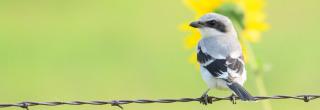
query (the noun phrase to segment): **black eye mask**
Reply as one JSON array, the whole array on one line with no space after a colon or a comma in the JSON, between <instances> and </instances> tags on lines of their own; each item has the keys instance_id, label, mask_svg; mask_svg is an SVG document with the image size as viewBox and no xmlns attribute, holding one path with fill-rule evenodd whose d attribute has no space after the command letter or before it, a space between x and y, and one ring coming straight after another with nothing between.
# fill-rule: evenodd
<instances>
[{"instance_id":1,"label":"black eye mask","mask_svg":"<svg viewBox=\"0 0 320 110\"><path fill-rule=\"evenodd\" d=\"M208 21L204 24L208 27L213 28L221 32L225 33L226 31L226 27L222 22L214 20L209 20L211 21Z\"/></svg>"}]
</instances>

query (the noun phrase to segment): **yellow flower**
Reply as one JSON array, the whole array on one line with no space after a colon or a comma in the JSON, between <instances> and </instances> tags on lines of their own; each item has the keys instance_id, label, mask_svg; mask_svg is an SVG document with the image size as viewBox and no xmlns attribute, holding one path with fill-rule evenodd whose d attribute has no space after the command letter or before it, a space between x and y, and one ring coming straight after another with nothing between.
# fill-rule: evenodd
<instances>
[{"instance_id":1,"label":"yellow flower","mask_svg":"<svg viewBox=\"0 0 320 110\"><path fill-rule=\"evenodd\" d=\"M222 1L223 0L184 0L185 4L189 7L196 12L196 17L198 17L206 13L211 12L213 12L211 11L221 5Z\"/></svg>"},{"instance_id":2,"label":"yellow flower","mask_svg":"<svg viewBox=\"0 0 320 110\"><path fill-rule=\"evenodd\" d=\"M264 9L265 4L264 0L184 0L185 5L195 12L195 18L198 18L203 15L210 12L214 12L226 15L227 16L232 19L233 22L238 31L240 40L243 48L245 60L249 60L248 56L253 56L249 54L248 44L249 45L253 43L257 43L261 38L261 33L269 28L268 24L265 21L266 16L263 12L263 7ZM191 33L185 40L185 47L188 49L194 48L197 44L201 37L199 32L195 29L189 27L187 22L181 26L182 30L190 31ZM190 60L196 60L196 54L192 54ZM191 61L194 63L197 61Z\"/></svg>"}]
</instances>

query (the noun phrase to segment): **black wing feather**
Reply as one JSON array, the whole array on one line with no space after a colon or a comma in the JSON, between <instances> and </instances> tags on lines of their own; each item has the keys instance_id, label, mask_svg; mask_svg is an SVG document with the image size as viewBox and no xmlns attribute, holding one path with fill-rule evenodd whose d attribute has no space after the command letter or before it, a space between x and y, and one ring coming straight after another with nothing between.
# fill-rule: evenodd
<instances>
[{"instance_id":1,"label":"black wing feather","mask_svg":"<svg viewBox=\"0 0 320 110\"><path fill-rule=\"evenodd\" d=\"M224 73L222 72L227 72L227 68L228 69L226 65L226 60L222 59L217 59L215 60L211 63L203 67L206 68L211 74L212 75L215 77L218 77Z\"/></svg>"},{"instance_id":2,"label":"black wing feather","mask_svg":"<svg viewBox=\"0 0 320 110\"><path fill-rule=\"evenodd\" d=\"M198 50L199 52L197 54L197 59L199 63L206 63L208 61L213 59L211 56L203 52L200 46L198 46Z\"/></svg>"},{"instance_id":3,"label":"black wing feather","mask_svg":"<svg viewBox=\"0 0 320 110\"><path fill-rule=\"evenodd\" d=\"M198 48L197 59L200 64L204 64L208 62L208 61L212 61L212 62L208 64L203 66L205 68L215 77L218 77L224 73L228 71L228 69L230 69L237 72L237 73L242 74L244 67L243 69L244 65L243 62L240 61L241 60L243 61L243 57L241 56L238 58L231 58L230 56L225 59L216 59L214 58L208 54L203 52L200 46L198 46Z\"/></svg>"}]
</instances>

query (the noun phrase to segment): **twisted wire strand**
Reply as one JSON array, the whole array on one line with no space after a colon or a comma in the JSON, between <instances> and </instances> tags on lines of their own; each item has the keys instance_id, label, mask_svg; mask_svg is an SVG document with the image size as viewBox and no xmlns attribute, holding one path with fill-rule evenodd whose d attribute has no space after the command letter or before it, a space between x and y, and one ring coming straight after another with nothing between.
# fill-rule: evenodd
<instances>
[{"instance_id":1,"label":"twisted wire strand","mask_svg":"<svg viewBox=\"0 0 320 110\"><path fill-rule=\"evenodd\" d=\"M133 103L145 104L150 103L166 103L185 102L193 102L195 101L200 102L204 100L201 98L180 98L178 99L154 99L152 100L148 99L128 100L121 100L101 101L78 101L62 102L58 101L54 102L33 102L29 101L11 104L0 104L0 108L13 107L20 107L29 110L28 108L31 106L40 106L38 105L46 106L50 106L69 105L108 105L117 106L122 109L124 108L121 105ZM320 98L320 95L299 95L295 96L281 95L276 95L274 96L254 96L255 100L260 101L258 100L277 99L288 99L301 100L305 102L310 102L308 101L314 100ZM211 96L207 98L209 98L210 102L215 102L219 101L228 100L232 101L239 100L239 97L231 97L233 96L225 97L217 97Z\"/></svg>"}]
</instances>

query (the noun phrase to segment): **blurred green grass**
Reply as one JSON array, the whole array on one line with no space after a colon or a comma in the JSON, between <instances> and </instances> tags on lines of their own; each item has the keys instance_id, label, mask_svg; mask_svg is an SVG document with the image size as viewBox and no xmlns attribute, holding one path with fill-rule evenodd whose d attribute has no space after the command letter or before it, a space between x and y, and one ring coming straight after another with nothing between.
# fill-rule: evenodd
<instances>
[{"instance_id":1,"label":"blurred green grass","mask_svg":"<svg viewBox=\"0 0 320 110\"><path fill-rule=\"evenodd\" d=\"M193 20L192 11L186 8L180 0L163 0L159 1L141 0L130 1L102 0L81 1L75 0L49 0L45 1L35 0L18 1L2 0L0 4L0 87L0 103L13 103L23 101L56 101L89 100L129 99L152 98L166 98L197 97L207 88L201 79L198 71L187 60L192 52L183 48L183 40L188 33L179 31L178 27L181 23ZM314 0L297 1L287 0L269 0L266 9L271 28L268 32L264 33L262 42L255 46L256 54L265 62L272 65L272 69L264 75L265 81L269 94L286 94L290 95L303 94L320 94L318 66L320 61L319 40L319 34L320 24L318 20L320 16L316 11L320 9L317 5L320 1ZM206 107L196 103L156 104L149 104L145 105L137 104L124 105L125 109L135 110L140 109L182 109L186 110L193 109L261 109L261 102L253 103L237 102L240 104L232 105L228 101L215 103ZM271 101L274 110L281 109L287 110L314 109L320 107L317 101L306 103L302 101L284 100L280 101ZM34 107L30 109L39 109L58 110L77 109L81 110L90 109L119 109L115 107L86 105L86 106ZM253 94L257 94L252 74L249 74L246 86ZM230 95L224 91L212 91L210 95L223 96ZM18 108L4 108L8 110L13 110Z\"/></svg>"}]
</instances>

